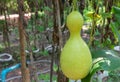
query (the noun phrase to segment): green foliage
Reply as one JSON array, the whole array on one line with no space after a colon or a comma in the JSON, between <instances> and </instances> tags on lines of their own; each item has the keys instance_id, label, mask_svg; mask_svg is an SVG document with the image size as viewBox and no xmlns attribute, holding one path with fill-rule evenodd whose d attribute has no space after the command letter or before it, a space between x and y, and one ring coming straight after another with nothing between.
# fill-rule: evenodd
<instances>
[{"instance_id":1,"label":"green foliage","mask_svg":"<svg viewBox=\"0 0 120 82\"><path fill-rule=\"evenodd\" d=\"M113 71L112 71L109 73L108 82L119 82L120 80L120 69L117 70Z\"/></svg>"},{"instance_id":2,"label":"green foliage","mask_svg":"<svg viewBox=\"0 0 120 82\"><path fill-rule=\"evenodd\" d=\"M48 27L51 28L53 27L53 21L54 20L50 19L48 21Z\"/></svg>"},{"instance_id":3,"label":"green foliage","mask_svg":"<svg viewBox=\"0 0 120 82\"><path fill-rule=\"evenodd\" d=\"M58 66L55 64L54 63L53 70L56 71L58 70Z\"/></svg>"},{"instance_id":4,"label":"green foliage","mask_svg":"<svg viewBox=\"0 0 120 82\"><path fill-rule=\"evenodd\" d=\"M45 6L43 10L48 11L52 11L52 9L50 7L46 6Z\"/></svg>"},{"instance_id":5,"label":"green foliage","mask_svg":"<svg viewBox=\"0 0 120 82\"><path fill-rule=\"evenodd\" d=\"M3 29L5 21L4 20L0 20L0 31L3 31Z\"/></svg>"},{"instance_id":6,"label":"green foliage","mask_svg":"<svg viewBox=\"0 0 120 82\"><path fill-rule=\"evenodd\" d=\"M116 21L119 25L120 23L119 24L120 19L120 8L118 7L113 6L112 9L112 11L115 16Z\"/></svg>"},{"instance_id":7,"label":"green foliage","mask_svg":"<svg viewBox=\"0 0 120 82\"><path fill-rule=\"evenodd\" d=\"M119 23L120 19L120 8L113 6L112 11L113 14L110 13L112 12L105 12L105 9L103 5L101 8L101 10L102 11L98 12L99 16L100 16L103 18L99 21L103 21L103 24L99 22L97 25L97 23L92 24L92 29L94 26L98 26L98 25L103 27L99 27L99 30L96 28L94 31L94 37L95 39L97 35L97 39L94 41L95 45L96 46L100 48L100 49L94 50L92 46L93 51L92 49L91 53L92 51L93 63L92 69L91 69L89 74L83 79L82 78L82 82L90 82L92 77L97 71L102 70L106 70L110 72L110 73L118 69L119 67L120 69L120 57L118 57L118 53L115 52L111 50L105 50L101 49L102 45L104 47L108 46L106 47L108 48L112 48L115 46L112 43L112 42L109 36L101 45L100 40L98 37L101 35L99 31L100 30L100 28L103 29L104 29L104 28L107 24L107 23L106 19L114 17L115 18L114 22L112 22L109 24L111 28L113 33L114 33L114 35L118 40L120 44L120 34L119 30L120 22ZM94 12L88 12L88 10L86 10L83 12L87 15L84 17L88 20L90 19L89 18L97 22L97 20L94 20L94 16L98 17L97 16ZM115 75L117 76L113 75L109 77L114 77L114 79L113 78L110 80L108 81L111 82L109 81L113 82L113 81L117 82L119 81L118 78L118 74ZM103 31L102 34L103 32L104 34L104 30L101 30ZM116 81L114 80L116 78L117 79ZM93 11L95 10L90 9ZM86 17L90 17L88 18ZM93 80L91 81L93 82Z\"/></svg>"},{"instance_id":8,"label":"green foliage","mask_svg":"<svg viewBox=\"0 0 120 82\"><path fill-rule=\"evenodd\" d=\"M112 12L118 14L120 13L120 8L115 6L112 7Z\"/></svg>"},{"instance_id":9,"label":"green foliage","mask_svg":"<svg viewBox=\"0 0 120 82\"><path fill-rule=\"evenodd\" d=\"M105 18L103 19L108 18L112 18L112 14L111 13L107 13L103 12L101 14L102 18Z\"/></svg>"},{"instance_id":10,"label":"green foliage","mask_svg":"<svg viewBox=\"0 0 120 82\"><path fill-rule=\"evenodd\" d=\"M119 43L120 46L120 34L118 28L118 23L114 22L111 22L110 26L112 30L112 31L114 34L114 36L118 39Z\"/></svg>"},{"instance_id":11,"label":"green foliage","mask_svg":"<svg viewBox=\"0 0 120 82\"><path fill-rule=\"evenodd\" d=\"M90 72L87 76L87 78L86 76L83 80L82 78L82 82L90 82L91 79L94 74L99 70L103 70L112 71L118 69L116 68L120 68L119 64L120 66L120 57L116 56L119 54L114 51L110 50L106 50L98 49L99 50L94 50L90 51L92 52L93 61L93 65Z\"/></svg>"},{"instance_id":12,"label":"green foliage","mask_svg":"<svg viewBox=\"0 0 120 82\"><path fill-rule=\"evenodd\" d=\"M111 26L112 32L113 32L115 37L118 39L119 44L120 46L120 32L119 31L120 27L119 29L120 24L119 20L120 22L120 14L119 16L120 12L120 8L113 6L112 9L113 15L114 13L115 21L110 23L110 28Z\"/></svg>"},{"instance_id":13,"label":"green foliage","mask_svg":"<svg viewBox=\"0 0 120 82\"><path fill-rule=\"evenodd\" d=\"M43 32L45 30L43 26L38 26L40 25L36 26L36 30L39 30L37 31Z\"/></svg>"},{"instance_id":14,"label":"green foliage","mask_svg":"<svg viewBox=\"0 0 120 82\"><path fill-rule=\"evenodd\" d=\"M1 53L4 49L4 47L1 43L0 45L0 51Z\"/></svg>"},{"instance_id":15,"label":"green foliage","mask_svg":"<svg viewBox=\"0 0 120 82\"><path fill-rule=\"evenodd\" d=\"M49 54L47 50L43 50L45 51L40 51L40 55L41 54L44 56L48 56Z\"/></svg>"},{"instance_id":16,"label":"green foliage","mask_svg":"<svg viewBox=\"0 0 120 82\"><path fill-rule=\"evenodd\" d=\"M39 77L40 80L44 80L49 81L50 77L50 75L48 74L40 74ZM54 74L53 79L54 80L56 80L56 76Z\"/></svg>"},{"instance_id":17,"label":"green foliage","mask_svg":"<svg viewBox=\"0 0 120 82\"><path fill-rule=\"evenodd\" d=\"M113 49L113 46L115 45L113 45L111 40L109 36L102 44L103 47L107 47L108 48Z\"/></svg>"},{"instance_id":18,"label":"green foliage","mask_svg":"<svg viewBox=\"0 0 120 82\"><path fill-rule=\"evenodd\" d=\"M118 57L118 53L114 52L116 51L108 50L104 50L100 49L98 50L93 50L92 52L92 56L94 60L95 58L95 61L98 61L100 59L99 63L97 62L97 65L98 63L103 70L111 71L116 69L120 67L119 65L120 63L120 57Z\"/></svg>"},{"instance_id":19,"label":"green foliage","mask_svg":"<svg viewBox=\"0 0 120 82\"><path fill-rule=\"evenodd\" d=\"M39 79L44 80L48 80L50 78L49 74L43 75L45 74L41 74L39 77Z\"/></svg>"}]
</instances>

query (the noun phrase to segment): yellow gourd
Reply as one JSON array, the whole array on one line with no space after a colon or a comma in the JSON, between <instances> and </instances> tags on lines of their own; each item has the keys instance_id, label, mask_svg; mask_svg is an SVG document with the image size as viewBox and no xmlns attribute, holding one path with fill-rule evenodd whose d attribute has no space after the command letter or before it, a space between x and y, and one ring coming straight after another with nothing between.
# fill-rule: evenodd
<instances>
[{"instance_id":1,"label":"yellow gourd","mask_svg":"<svg viewBox=\"0 0 120 82\"><path fill-rule=\"evenodd\" d=\"M92 65L92 59L91 54L88 47L84 41L82 39L80 35L80 31L82 27L83 23L83 19L81 14L77 11L73 11L68 15L67 20L67 26L70 32L70 36L69 40L66 43L61 53L60 60L61 69L64 75L65 75L69 78L75 80L81 79L85 77L89 72Z\"/></svg>"}]
</instances>

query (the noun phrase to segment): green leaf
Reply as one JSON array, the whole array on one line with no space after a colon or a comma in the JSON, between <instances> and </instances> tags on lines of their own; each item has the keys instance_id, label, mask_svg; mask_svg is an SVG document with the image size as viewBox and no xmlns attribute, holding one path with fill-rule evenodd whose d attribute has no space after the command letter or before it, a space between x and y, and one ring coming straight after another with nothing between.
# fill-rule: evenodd
<instances>
[{"instance_id":1,"label":"green leaf","mask_svg":"<svg viewBox=\"0 0 120 82\"><path fill-rule=\"evenodd\" d=\"M113 6L112 9L112 11L115 16L115 18L120 25L119 20L120 22L120 8L118 7Z\"/></svg>"},{"instance_id":2,"label":"green leaf","mask_svg":"<svg viewBox=\"0 0 120 82\"><path fill-rule=\"evenodd\" d=\"M45 51L42 51L39 53L45 56L48 56L49 54L47 50L43 50Z\"/></svg>"},{"instance_id":3,"label":"green leaf","mask_svg":"<svg viewBox=\"0 0 120 82\"><path fill-rule=\"evenodd\" d=\"M102 69L110 71L114 70L120 67L120 57L118 57L118 53L112 50L94 50L96 51L92 51L92 56L94 59L99 58L104 58L99 62L98 63L101 67Z\"/></svg>"},{"instance_id":4,"label":"green leaf","mask_svg":"<svg viewBox=\"0 0 120 82\"><path fill-rule=\"evenodd\" d=\"M32 25L30 24L29 23L27 27L29 28L27 29L32 29Z\"/></svg>"},{"instance_id":5,"label":"green leaf","mask_svg":"<svg viewBox=\"0 0 120 82\"><path fill-rule=\"evenodd\" d=\"M58 67L55 63L53 66L53 70L56 71L58 70Z\"/></svg>"},{"instance_id":6,"label":"green leaf","mask_svg":"<svg viewBox=\"0 0 120 82\"><path fill-rule=\"evenodd\" d=\"M99 70L104 70L111 71L116 69L120 67L120 57L116 56L119 54L117 53L116 52L111 50L107 50L97 49L98 50L93 50L91 51L92 55L93 60L94 59L92 68L91 68L90 72L86 77L82 79L82 82L90 82L93 75Z\"/></svg>"},{"instance_id":7,"label":"green leaf","mask_svg":"<svg viewBox=\"0 0 120 82\"><path fill-rule=\"evenodd\" d=\"M44 30L44 27L42 26L36 26L36 29L41 32L45 31Z\"/></svg>"},{"instance_id":8,"label":"green leaf","mask_svg":"<svg viewBox=\"0 0 120 82\"><path fill-rule=\"evenodd\" d=\"M92 77L89 73L85 78L81 79L81 82L91 82L91 77Z\"/></svg>"},{"instance_id":9,"label":"green leaf","mask_svg":"<svg viewBox=\"0 0 120 82\"><path fill-rule=\"evenodd\" d=\"M103 13L101 14L103 18L111 18L112 17L111 13Z\"/></svg>"},{"instance_id":10,"label":"green leaf","mask_svg":"<svg viewBox=\"0 0 120 82\"><path fill-rule=\"evenodd\" d=\"M120 34L118 28L117 30L118 24L117 23L111 22L110 25L110 29L111 27L113 34L114 32L114 36L118 38L119 43L120 45Z\"/></svg>"},{"instance_id":11,"label":"green leaf","mask_svg":"<svg viewBox=\"0 0 120 82\"><path fill-rule=\"evenodd\" d=\"M48 11L52 11L53 10L49 7L47 6L43 8L45 9L44 10Z\"/></svg>"},{"instance_id":12,"label":"green leaf","mask_svg":"<svg viewBox=\"0 0 120 82\"><path fill-rule=\"evenodd\" d=\"M115 14L116 21L120 26L119 20L120 22L120 14Z\"/></svg>"},{"instance_id":13,"label":"green leaf","mask_svg":"<svg viewBox=\"0 0 120 82\"><path fill-rule=\"evenodd\" d=\"M120 8L115 6L112 7L112 12L118 14L120 14Z\"/></svg>"},{"instance_id":14,"label":"green leaf","mask_svg":"<svg viewBox=\"0 0 120 82\"><path fill-rule=\"evenodd\" d=\"M38 11L38 14L41 18L41 16L45 15L44 11L40 12L42 11Z\"/></svg>"}]
</instances>

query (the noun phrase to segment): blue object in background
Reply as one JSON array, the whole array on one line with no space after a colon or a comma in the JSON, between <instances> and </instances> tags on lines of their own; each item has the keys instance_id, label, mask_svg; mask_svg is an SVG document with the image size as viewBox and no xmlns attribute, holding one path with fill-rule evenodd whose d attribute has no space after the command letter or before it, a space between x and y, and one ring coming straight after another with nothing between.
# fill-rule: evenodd
<instances>
[{"instance_id":1,"label":"blue object in background","mask_svg":"<svg viewBox=\"0 0 120 82\"><path fill-rule=\"evenodd\" d=\"M2 70L0 76L0 82L6 82L6 77L8 73L12 71L21 67L21 66L20 62L19 64L17 64L8 68Z\"/></svg>"}]
</instances>

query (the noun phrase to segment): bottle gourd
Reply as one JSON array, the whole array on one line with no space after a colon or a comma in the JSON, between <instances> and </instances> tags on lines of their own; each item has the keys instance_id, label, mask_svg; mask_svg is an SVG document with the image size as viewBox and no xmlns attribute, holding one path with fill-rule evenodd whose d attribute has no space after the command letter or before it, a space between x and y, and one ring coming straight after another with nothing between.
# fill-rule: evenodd
<instances>
[{"instance_id":1,"label":"bottle gourd","mask_svg":"<svg viewBox=\"0 0 120 82\"><path fill-rule=\"evenodd\" d=\"M61 69L64 75L71 79L76 80L81 79L85 77L86 77L89 72L92 65L92 59L91 54L88 47L84 41L82 39L80 35L80 31L82 27L83 23L83 19L81 14L77 11L72 11L67 17L67 26L70 32L70 37L66 43L61 53L60 59L60 63Z\"/></svg>"}]
</instances>

